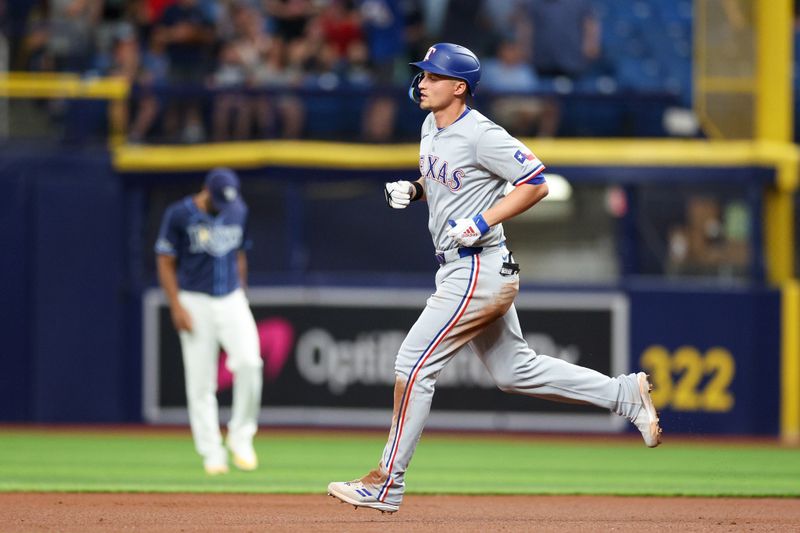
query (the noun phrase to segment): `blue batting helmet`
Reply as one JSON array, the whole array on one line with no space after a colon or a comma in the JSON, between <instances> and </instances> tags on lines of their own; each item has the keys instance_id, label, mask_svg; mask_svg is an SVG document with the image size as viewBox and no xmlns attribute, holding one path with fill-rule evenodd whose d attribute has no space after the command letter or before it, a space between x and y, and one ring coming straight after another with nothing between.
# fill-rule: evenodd
<instances>
[{"instance_id":1,"label":"blue batting helmet","mask_svg":"<svg viewBox=\"0 0 800 533\"><path fill-rule=\"evenodd\" d=\"M430 47L422 61L409 63L421 70L413 79L409 91L409 96L414 102L419 103L419 83L425 71L463 80L467 83L470 94L474 96L478 84L480 80L480 62L473 52L462 46L450 43L437 43Z\"/></svg>"}]
</instances>

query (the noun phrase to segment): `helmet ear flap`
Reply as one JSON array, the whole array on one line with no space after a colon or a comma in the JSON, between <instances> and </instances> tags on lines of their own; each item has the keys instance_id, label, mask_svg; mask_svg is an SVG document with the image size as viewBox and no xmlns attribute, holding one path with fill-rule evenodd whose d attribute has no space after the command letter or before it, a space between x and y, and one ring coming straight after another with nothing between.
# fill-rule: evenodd
<instances>
[{"instance_id":1,"label":"helmet ear flap","mask_svg":"<svg viewBox=\"0 0 800 533\"><path fill-rule=\"evenodd\" d=\"M422 79L424 75L424 72L418 72L412 80L408 92L409 98L415 103L419 104L421 100L420 95L419 88L419 84Z\"/></svg>"}]
</instances>

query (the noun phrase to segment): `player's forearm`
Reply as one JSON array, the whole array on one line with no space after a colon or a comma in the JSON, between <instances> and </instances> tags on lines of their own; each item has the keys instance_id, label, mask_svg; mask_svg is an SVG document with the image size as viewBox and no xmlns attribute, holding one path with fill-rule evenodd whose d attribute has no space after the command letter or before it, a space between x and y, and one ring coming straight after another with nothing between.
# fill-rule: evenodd
<instances>
[{"instance_id":1,"label":"player's forearm","mask_svg":"<svg viewBox=\"0 0 800 533\"><path fill-rule=\"evenodd\" d=\"M170 306L173 307L178 303L178 294L179 288L177 278L176 258L165 255L157 255L157 271L160 284L166 296Z\"/></svg>"},{"instance_id":2,"label":"player's forearm","mask_svg":"<svg viewBox=\"0 0 800 533\"><path fill-rule=\"evenodd\" d=\"M546 182L538 185L530 185L526 184L517 187L499 202L482 213L484 220L488 226L492 226L510 219L526 211L548 195L548 187Z\"/></svg>"},{"instance_id":3,"label":"player's forearm","mask_svg":"<svg viewBox=\"0 0 800 533\"><path fill-rule=\"evenodd\" d=\"M584 24L583 47L583 52L586 57L590 59L596 59L600 54L600 48L601 44L600 39L600 27L598 21L590 17L585 20Z\"/></svg>"},{"instance_id":4,"label":"player's forearm","mask_svg":"<svg viewBox=\"0 0 800 533\"><path fill-rule=\"evenodd\" d=\"M237 256L238 276L239 274L240 284L242 288L247 288L248 270L248 265L246 253L243 251L239 251Z\"/></svg>"}]
</instances>

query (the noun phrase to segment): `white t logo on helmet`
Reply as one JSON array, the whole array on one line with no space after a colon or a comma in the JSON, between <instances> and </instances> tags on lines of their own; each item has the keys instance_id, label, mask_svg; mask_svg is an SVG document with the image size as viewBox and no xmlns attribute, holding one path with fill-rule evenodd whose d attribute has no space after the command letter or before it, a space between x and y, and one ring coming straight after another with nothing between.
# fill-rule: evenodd
<instances>
[{"instance_id":1,"label":"white t logo on helmet","mask_svg":"<svg viewBox=\"0 0 800 533\"><path fill-rule=\"evenodd\" d=\"M431 56L436 52L436 48L432 46L428 49L428 50L423 60L426 61L428 61Z\"/></svg>"}]
</instances>

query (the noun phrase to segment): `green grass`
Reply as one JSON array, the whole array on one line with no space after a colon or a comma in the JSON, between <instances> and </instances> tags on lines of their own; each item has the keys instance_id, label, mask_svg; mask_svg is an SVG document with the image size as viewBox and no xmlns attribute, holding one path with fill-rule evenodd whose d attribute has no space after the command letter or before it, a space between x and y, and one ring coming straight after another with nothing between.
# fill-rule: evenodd
<instances>
[{"instance_id":1,"label":"green grass","mask_svg":"<svg viewBox=\"0 0 800 533\"><path fill-rule=\"evenodd\" d=\"M669 442L654 451L632 441L537 438L488 439L477 436L431 434L423 437L407 476L410 493L491 494L578 494L800 497L800 451L773 445ZM96 429L81 431L0 430L0 491L165 492L323 493L329 481L355 479L376 465L385 440L381 434L299 432L295 433L262 431L257 437L256 448L263 466L254 473L232 472L226 476L206 477L187 431L168 433L119 431Z\"/></svg>"}]
</instances>

